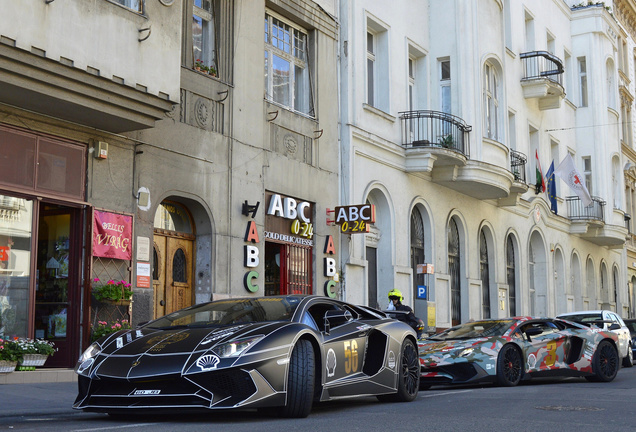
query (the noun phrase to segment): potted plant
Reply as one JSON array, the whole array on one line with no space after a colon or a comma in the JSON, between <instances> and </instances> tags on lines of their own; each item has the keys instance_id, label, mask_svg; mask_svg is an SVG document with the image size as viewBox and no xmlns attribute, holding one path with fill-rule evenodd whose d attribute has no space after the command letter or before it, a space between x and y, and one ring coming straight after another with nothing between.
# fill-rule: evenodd
<instances>
[{"instance_id":1,"label":"potted plant","mask_svg":"<svg viewBox=\"0 0 636 432\"><path fill-rule=\"evenodd\" d=\"M18 362L22 360L23 355L21 350L16 340L7 340L0 338L0 373L4 373L13 372L16 367Z\"/></svg>"},{"instance_id":2,"label":"potted plant","mask_svg":"<svg viewBox=\"0 0 636 432\"><path fill-rule=\"evenodd\" d=\"M443 148L450 148L452 147L454 142L453 137L451 134L449 134L439 139L441 140L439 142Z\"/></svg>"},{"instance_id":3,"label":"potted plant","mask_svg":"<svg viewBox=\"0 0 636 432\"><path fill-rule=\"evenodd\" d=\"M102 337L120 330L125 329L131 329L130 321L123 319L125 320L116 320L110 323L106 321L99 321L91 326L91 342L94 342Z\"/></svg>"},{"instance_id":4,"label":"potted plant","mask_svg":"<svg viewBox=\"0 0 636 432\"><path fill-rule=\"evenodd\" d=\"M123 280L117 282L111 279L105 284L100 283L100 279L96 277L93 281L92 293L96 300L105 303L127 306L130 302L132 295L131 284Z\"/></svg>"},{"instance_id":5,"label":"potted plant","mask_svg":"<svg viewBox=\"0 0 636 432\"><path fill-rule=\"evenodd\" d=\"M19 361L18 370L34 370L36 366L43 366L49 356L54 354L56 350L54 347L54 343L43 339L38 339L34 340L25 338L21 338L16 341L22 354L22 359Z\"/></svg>"}]
</instances>

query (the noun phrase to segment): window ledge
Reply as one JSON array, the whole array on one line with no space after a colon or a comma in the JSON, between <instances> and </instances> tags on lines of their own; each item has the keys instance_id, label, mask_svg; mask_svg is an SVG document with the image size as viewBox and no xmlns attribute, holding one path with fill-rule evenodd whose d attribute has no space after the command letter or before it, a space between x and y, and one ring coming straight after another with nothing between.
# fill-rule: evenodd
<instances>
[{"instance_id":1,"label":"window ledge","mask_svg":"<svg viewBox=\"0 0 636 432\"><path fill-rule=\"evenodd\" d=\"M398 119L396 117L366 103L363 103L363 108L364 110L381 117L388 121L393 122L394 122Z\"/></svg>"}]
</instances>

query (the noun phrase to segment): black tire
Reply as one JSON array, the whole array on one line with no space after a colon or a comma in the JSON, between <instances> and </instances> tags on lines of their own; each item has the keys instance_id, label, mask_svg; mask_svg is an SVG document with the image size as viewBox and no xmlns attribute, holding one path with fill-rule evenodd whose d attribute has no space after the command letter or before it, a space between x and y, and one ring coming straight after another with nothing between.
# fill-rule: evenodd
<instances>
[{"instance_id":1,"label":"black tire","mask_svg":"<svg viewBox=\"0 0 636 432\"><path fill-rule=\"evenodd\" d=\"M603 339L599 344L592 360L592 369L595 375L586 377L587 381L598 382L611 382L615 377L619 368L619 358L617 350L609 341Z\"/></svg>"},{"instance_id":2,"label":"black tire","mask_svg":"<svg viewBox=\"0 0 636 432\"><path fill-rule=\"evenodd\" d=\"M315 377L315 358L313 346L309 340L299 340L293 349L290 360L288 369L287 392L286 405L280 408L279 413L280 417L297 418L304 418L308 416L311 410L313 400Z\"/></svg>"},{"instance_id":3,"label":"black tire","mask_svg":"<svg viewBox=\"0 0 636 432\"><path fill-rule=\"evenodd\" d=\"M628 354L627 356L623 358L622 365L623 367L628 368L633 366L633 356L632 345L631 342L628 346Z\"/></svg>"},{"instance_id":4,"label":"black tire","mask_svg":"<svg viewBox=\"0 0 636 432\"><path fill-rule=\"evenodd\" d=\"M399 373L397 387L397 392L393 394L380 395L376 398L383 402L409 402L415 399L419 390L420 368L418 352L414 344L411 340L407 339L402 343L399 367Z\"/></svg>"},{"instance_id":5,"label":"black tire","mask_svg":"<svg viewBox=\"0 0 636 432\"><path fill-rule=\"evenodd\" d=\"M520 381L523 374L523 367L521 354L515 346L511 344L508 344L503 346L499 353L497 360L497 368L496 381L497 385L508 387L516 386Z\"/></svg>"}]
</instances>

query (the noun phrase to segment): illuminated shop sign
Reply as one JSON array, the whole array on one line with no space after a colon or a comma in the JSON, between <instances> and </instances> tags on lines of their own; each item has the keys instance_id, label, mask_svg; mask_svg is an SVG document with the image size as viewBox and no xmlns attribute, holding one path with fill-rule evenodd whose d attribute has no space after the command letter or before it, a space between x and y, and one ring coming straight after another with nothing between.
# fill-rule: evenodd
<instances>
[{"instance_id":1,"label":"illuminated shop sign","mask_svg":"<svg viewBox=\"0 0 636 432\"><path fill-rule=\"evenodd\" d=\"M357 233L368 233L370 229L370 225L375 223L376 219L375 206L370 204L365 204L363 205L357 205L341 206L335 207L335 224L340 225L340 229L342 233L352 234Z\"/></svg>"}]
</instances>

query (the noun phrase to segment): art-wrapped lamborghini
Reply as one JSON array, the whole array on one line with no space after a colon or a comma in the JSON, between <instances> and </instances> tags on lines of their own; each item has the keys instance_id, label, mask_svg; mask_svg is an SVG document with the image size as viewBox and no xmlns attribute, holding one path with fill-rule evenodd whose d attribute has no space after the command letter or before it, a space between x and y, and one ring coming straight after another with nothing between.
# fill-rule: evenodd
<instances>
[{"instance_id":1,"label":"art-wrapped lamborghini","mask_svg":"<svg viewBox=\"0 0 636 432\"><path fill-rule=\"evenodd\" d=\"M81 356L76 367L79 393L73 407L81 410L114 413L160 409L214 409L275 407L283 417L304 417L309 414L313 401L323 401L355 396L372 395L386 401L412 401L417 395L420 371L414 331L406 324L390 318L379 311L334 300L326 297L290 295L221 300L193 306L170 314L134 329L119 331L93 343Z\"/></svg>"},{"instance_id":2,"label":"art-wrapped lamborghini","mask_svg":"<svg viewBox=\"0 0 636 432\"><path fill-rule=\"evenodd\" d=\"M436 384L462 384L482 382L492 382L502 386L514 386L524 378L553 376L582 376L591 381L613 381L620 366L617 348L617 337L614 333L591 329L585 326L559 319L543 319L527 317L484 320L462 324L419 342L419 351L421 367L420 390Z\"/></svg>"}]
</instances>

